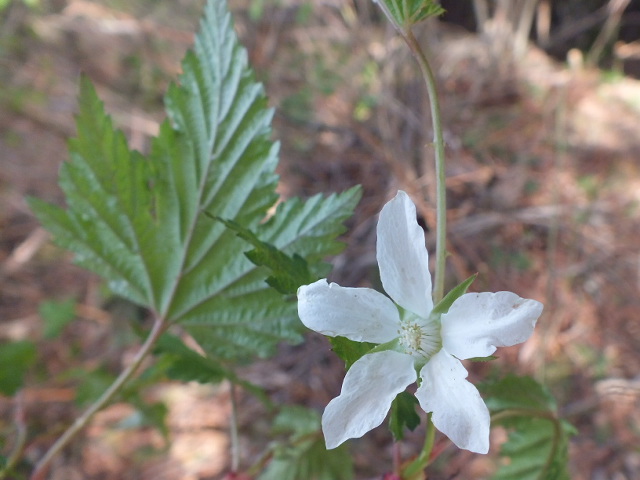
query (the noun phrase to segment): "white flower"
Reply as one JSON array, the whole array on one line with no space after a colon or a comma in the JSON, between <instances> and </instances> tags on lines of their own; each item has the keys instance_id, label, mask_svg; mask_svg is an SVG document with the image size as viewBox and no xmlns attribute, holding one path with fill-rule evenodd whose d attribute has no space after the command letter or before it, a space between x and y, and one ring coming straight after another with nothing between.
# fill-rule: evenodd
<instances>
[{"instance_id":1,"label":"white flower","mask_svg":"<svg viewBox=\"0 0 640 480\"><path fill-rule=\"evenodd\" d=\"M415 207L405 192L400 191L381 211L377 229L377 257L383 287L394 302L379 292L366 288L346 288L322 279L298 290L298 310L301 320L308 328L329 336L342 336L355 341L383 344L397 339L397 347L365 355L353 364L345 376L341 393L328 404L322 417L322 426L328 448L335 448L349 438L358 438L382 423L395 397L420 377L419 385L415 394L424 412L432 412L433 424L459 447L478 453L488 453L490 420L488 410L478 391L466 378L468 373L459 360L490 356L498 347L515 345L528 339L542 310L542 304L534 300L524 299L511 292L485 293L467 293L458 298L444 315L433 315L432 286L423 231L417 223Z\"/></svg>"}]
</instances>

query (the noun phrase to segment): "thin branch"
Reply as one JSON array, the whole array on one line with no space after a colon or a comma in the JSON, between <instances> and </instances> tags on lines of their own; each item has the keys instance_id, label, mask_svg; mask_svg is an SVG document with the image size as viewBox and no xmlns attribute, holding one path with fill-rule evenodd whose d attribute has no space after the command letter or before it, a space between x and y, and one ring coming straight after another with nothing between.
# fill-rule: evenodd
<instances>
[{"instance_id":1,"label":"thin branch","mask_svg":"<svg viewBox=\"0 0 640 480\"><path fill-rule=\"evenodd\" d=\"M167 323L163 318L156 317L152 328L147 338L136 354L131 364L125 368L107 390L79 417L75 421L49 449L44 456L37 464L30 478L32 480L44 480L49 468L50 463L56 455L60 453L68 444L89 422L96 413L107 405L121 390L124 385L134 374L142 362L151 351L158 339L166 329Z\"/></svg>"},{"instance_id":2,"label":"thin branch","mask_svg":"<svg viewBox=\"0 0 640 480\"><path fill-rule=\"evenodd\" d=\"M611 42L618 31L624 11L628 6L631 0L610 0L607 8L608 16L602 29L593 44L587 56L587 63L592 66L596 66L601 58L605 47Z\"/></svg>"}]
</instances>

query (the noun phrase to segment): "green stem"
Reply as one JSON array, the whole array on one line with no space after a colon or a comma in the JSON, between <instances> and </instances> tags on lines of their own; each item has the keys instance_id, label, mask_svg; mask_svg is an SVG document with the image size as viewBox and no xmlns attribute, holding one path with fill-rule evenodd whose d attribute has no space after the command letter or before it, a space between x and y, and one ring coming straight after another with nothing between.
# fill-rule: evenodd
<instances>
[{"instance_id":1,"label":"green stem","mask_svg":"<svg viewBox=\"0 0 640 480\"><path fill-rule=\"evenodd\" d=\"M435 76L423 51L410 28L410 26L399 30L405 41L411 50L419 65L426 85L429 97L434 137L436 182L436 219L437 223L436 244L436 262L433 291L433 300L435 305L444 297L444 288L446 255L446 224L447 218L446 195L445 146L443 133L442 120Z\"/></svg>"},{"instance_id":2,"label":"green stem","mask_svg":"<svg viewBox=\"0 0 640 480\"><path fill-rule=\"evenodd\" d=\"M428 414L426 431L425 436L425 442L421 451L417 458L404 469L402 473L402 478L410 479L418 473L424 470L428 466L433 448L435 439L435 427L431 419L431 414Z\"/></svg>"},{"instance_id":3,"label":"green stem","mask_svg":"<svg viewBox=\"0 0 640 480\"><path fill-rule=\"evenodd\" d=\"M125 368L107 390L79 417L74 422L50 448L36 466L30 478L32 480L44 480L51 461L88 423L94 415L111 401L133 375L146 357L150 353L156 342L165 330L167 325L163 318L156 317L152 328L149 335L140 349L136 354L131 364Z\"/></svg>"},{"instance_id":4,"label":"green stem","mask_svg":"<svg viewBox=\"0 0 640 480\"><path fill-rule=\"evenodd\" d=\"M399 26L394 20L383 1L379 3L386 15L408 45L420 68L427 88L430 104L435 152L436 192L436 261L433 290L433 301L436 305L444 296L444 287L446 260L446 223L447 219L446 194L445 146L440 106L437 91L437 82L434 74L423 50L413 34L409 23ZM427 420L427 427L425 443L420 454L403 472L403 478L410 478L428 466L435 439L435 429L429 413Z\"/></svg>"},{"instance_id":5,"label":"green stem","mask_svg":"<svg viewBox=\"0 0 640 480\"><path fill-rule=\"evenodd\" d=\"M239 444L237 416L238 414L237 408L236 387L234 383L230 381L230 395L232 411L231 410L230 425L230 440L231 472L234 473L238 472L239 466Z\"/></svg>"}]
</instances>

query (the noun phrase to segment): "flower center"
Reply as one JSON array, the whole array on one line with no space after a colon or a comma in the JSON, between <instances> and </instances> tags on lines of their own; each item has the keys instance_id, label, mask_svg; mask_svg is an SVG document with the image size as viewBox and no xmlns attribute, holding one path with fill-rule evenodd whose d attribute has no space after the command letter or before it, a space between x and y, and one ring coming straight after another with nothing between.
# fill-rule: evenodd
<instances>
[{"instance_id":1,"label":"flower center","mask_svg":"<svg viewBox=\"0 0 640 480\"><path fill-rule=\"evenodd\" d=\"M411 315L411 317L403 319L399 332L399 339L400 343L404 348L406 353L420 359L428 359L440 350L441 344L440 326L438 322L434 320L427 320Z\"/></svg>"}]
</instances>

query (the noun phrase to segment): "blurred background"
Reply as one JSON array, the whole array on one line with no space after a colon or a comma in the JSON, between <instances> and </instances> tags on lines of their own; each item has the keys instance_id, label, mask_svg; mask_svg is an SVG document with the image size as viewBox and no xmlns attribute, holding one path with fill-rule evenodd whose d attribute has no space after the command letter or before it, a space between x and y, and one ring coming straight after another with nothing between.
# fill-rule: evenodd
<instances>
[{"instance_id":1,"label":"blurred background","mask_svg":"<svg viewBox=\"0 0 640 480\"><path fill-rule=\"evenodd\" d=\"M640 0L447 0L444 17L416 26L416 34L428 51L439 81L447 147L449 230L448 287L478 272L472 291L510 290L546 304L534 337L523 346L500 350L497 362L469 365L473 382L507 372L531 375L548 385L558 400L559 412L579 430L570 445L572 479L629 480L640 478L640 37ZM73 117L81 72L94 82L117 126L125 132L132 147L145 152L163 117L162 95L180 70L179 61L191 43L204 2L200 0L0 0L0 342L36 340L39 354L22 395L30 437L24 467L41 456L88 399L103 388L135 351L138 339L131 325L144 325L145 313L106 294L98 278L73 266L71 255L55 247L29 210L24 197L30 195L62 203L56 171L66 157L66 140L75 134ZM344 190L355 184L363 185L364 196L345 233L346 251L335 259L331 279L345 286L378 286L375 258L375 215L399 188L408 191L416 203L432 249L435 220L432 134L427 93L409 52L371 0L229 0L239 35L275 109L274 137L281 142L280 193L286 197ZM230 410L228 386L166 384L150 387L143 395L166 405L169 443L128 404L115 404L101 413L78 441L54 463L53 479L221 479L229 465L228 415ZM311 334L304 346L283 346L276 357L245 368L241 375L266 389L275 402L299 403L321 410L339 391L344 368L323 339ZM481 479L495 472L498 446L506 433L495 430L491 455L479 456L447 447L429 479ZM240 400L241 464L253 465L268 441L270 419L259 401L244 393ZM389 435L383 427L351 445L358 479L379 478L392 465ZM12 433L13 399L0 396L0 437ZM43 328L43 318L66 311L77 320L54 332ZM405 456L421 448L420 430L403 445Z\"/></svg>"}]
</instances>

